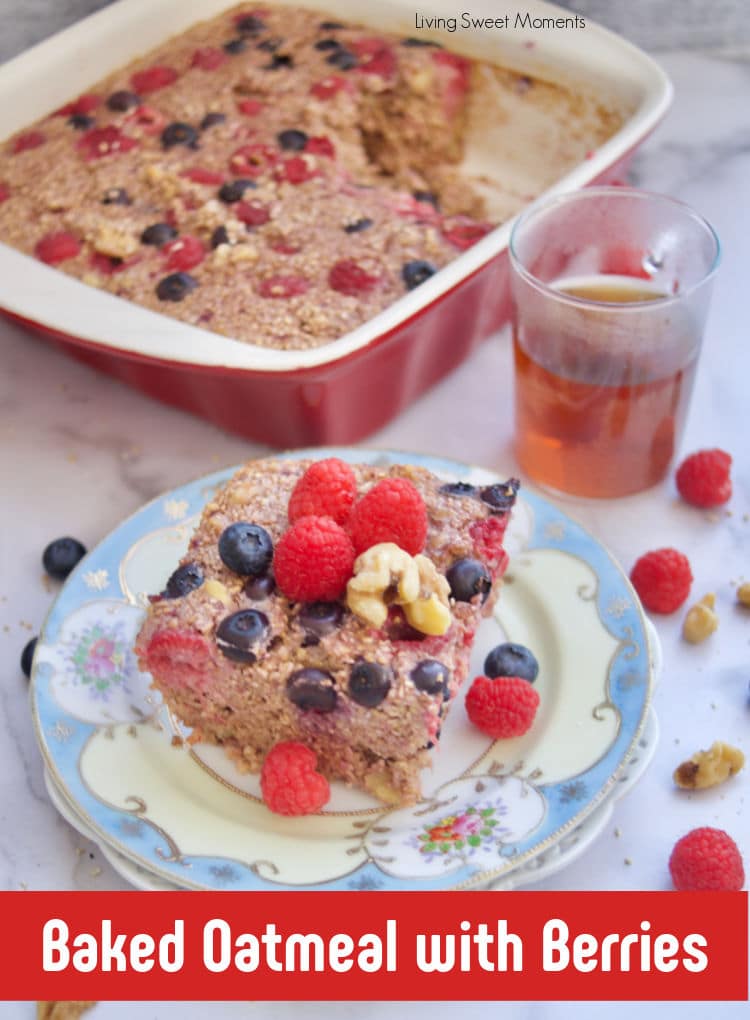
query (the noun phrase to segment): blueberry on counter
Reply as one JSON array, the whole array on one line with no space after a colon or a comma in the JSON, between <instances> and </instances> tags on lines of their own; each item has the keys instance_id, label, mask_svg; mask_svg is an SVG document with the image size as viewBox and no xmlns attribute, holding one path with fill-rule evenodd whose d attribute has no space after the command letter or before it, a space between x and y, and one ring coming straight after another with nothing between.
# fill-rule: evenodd
<instances>
[{"instance_id":1,"label":"blueberry on counter","mask_svg":"<svg viewBox=\"0 0 750 1020\"><path fill-rule=\"evenodd\" d=\"M445 574L450 586L452 597L459 602L470 602L475 596L480 595L482 603L486 601L491 588L491 578L485 566L479 561L469 558L463 558L456 561Z\"/></svg>"},{"instance_id":2,"label":"blueberry on counter","mask_svg":"<svg viewBox=\"0 0 750 1020\"><path fill-rule=\"evenodd\" d=\"M538 676L539 668L537 659L528 648L520 644L508 642L497 646L490 651L486 657L484 664L484 673L488 678L507 677L518 677L533 683Z\"/></svg>"},{"instance_id":3,"label":"blueberry on counter","mask_svg":"<svg viewBox=\"0 0 750 1020\"><path fill-rule=\"evenodd\" d=\"M61 580L66 578L85 555L87 550L81 542L71 537L64 537L55 540L48 545L43 552L42 561L45 570L51 577Z\"/></svg>"},{"instance_id":4,"label":"blueberry on counter","mask_svg":"<svg viewBox=\"0 0 750 1020\"><path fill-rule=\"evenodd\" d=\"M32 637L23 649L20 660L21 670L27 678L30 678L34 654L38 639L37 637Z\"/></svg>"},{"instance_id":5,"label":"blueberry on counter","mask_svg":"<svg viewBox=\"0 0 750 1020\"><path fill-rule=\"evenodd\" d=\"M219 555L225 565L231 570L239 575L257 577L266 573L273 557L273 545L271 537L265 529L258 525L247 522L237 522L224 529L219 539L218 546Z\"/></svg>"},{"instance_id":6,"label":"blueberry on counter","mask_svg":"<svg viewBox=\"0 0 750 1020\"><path fill-rule=\"evenodd\" d=\"M239 663L250 664L254 663L257 657L253 648L263 637L269 625L268 617L260 611L247 609L239 611L223 619L218 626L216 632L216 639L217 645L224 656Z\"/></svg>"},{"instance_id":7,"label":"blueberry on counter","mask_svg":"<svg viewBox=\"0 0 750 1020\"><path fill-rule=\"evenodd\" d=\"M349 693L352 700L363 707L372 708L377 707L386 697L390 691L393 675L390 668L379 663L360 660L352 666L349 679Z\"/></svg>"}]
</instances>

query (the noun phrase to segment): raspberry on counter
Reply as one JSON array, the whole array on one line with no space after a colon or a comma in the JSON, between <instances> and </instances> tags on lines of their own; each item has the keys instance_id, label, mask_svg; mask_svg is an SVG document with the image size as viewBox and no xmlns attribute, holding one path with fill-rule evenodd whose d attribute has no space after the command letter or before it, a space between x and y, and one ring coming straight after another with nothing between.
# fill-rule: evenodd
<instances>
[{"instance_id":1,"label":"raspberry on counter","mask_svg":"<svg viewBox=\"0 0 750 1020\"><path fill-rule=\"evenodd\" d=\"M740 891L744 885L745 877L743 862L738 847L732 838L724 830L708 827L693 829L676 843L669 860L669 868L675 888L679 891Z\"/></svg>"},{"instance_id":2,"label":"raspberry on counter","mask_svg":"<svg viewBox=\"0 0 750 1020\"><path fill-rule=\"evenodd\" d=\"M686 556L675 549L663 548L648 553L639 558L631 571L630 579L644 607L652 613L669 614L680 608L688 598L693 579L689 562Z\"/></svg>"},{"instance_id":3,"label":"raspberry on counter","mask_svg":"<svg viewBox=\"0 0 750 1020\"><path fill-rule=\"evenodd\" d=\"M719 449L708 449L691 454L679 466L676 473L676 484L681 497L687 502L699 508L711 508L725 504L733 494L730 473L732 458L728 453Z\"/></svg>"}]
</instances>

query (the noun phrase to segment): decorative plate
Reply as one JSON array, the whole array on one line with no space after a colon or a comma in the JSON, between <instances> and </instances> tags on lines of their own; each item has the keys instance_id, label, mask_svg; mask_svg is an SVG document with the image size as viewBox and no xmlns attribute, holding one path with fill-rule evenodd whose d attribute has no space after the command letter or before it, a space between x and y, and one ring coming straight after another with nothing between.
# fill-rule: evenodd
<instances>
[{"instance_id":1,"label":"decorative plate","mask_svg":"<svg viewBox=\"0 0 750 1020\"><path fill-rule=\"evenodd\" d=\"M604 803L632 757L646 725L654 673L646 622L630 584L610 554L577 524L541 496L526 491L518 502L506 540L512 561L495 614L480 627L471 669L479 674L487 650L502 640L517 640L533 649L540 663L540 708L532 729L522 738L494 742L471 727L459 695L445 724L432 769L425 770L421 803L398 810L336 783L325 812L304 818L284 818L268 812L259 795L258 776L240 775L219 748L184 743L185 729L169 714L138 668L132 649L149 592L160 590L185 547L204 503L233 472L226 470L186 485L147 505L113 531L72 573L49 614L37 647L30 691L36 733L53 788L95 840L163 882L203 889L444 889L496 885L514 870L549 852ZM411 461L449 479L487 485L500 479L489 471L431 457L349 449L299 451L289 456L330 456L381 464Z\"/></svg>"}]
</instances>

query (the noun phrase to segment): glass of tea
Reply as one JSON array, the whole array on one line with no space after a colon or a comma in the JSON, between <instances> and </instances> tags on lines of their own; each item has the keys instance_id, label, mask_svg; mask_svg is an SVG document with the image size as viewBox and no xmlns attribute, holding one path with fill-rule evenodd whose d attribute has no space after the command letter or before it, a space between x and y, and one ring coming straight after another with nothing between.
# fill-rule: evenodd
<instances>
[{"instance_id":1,"label":"glass of tea","mask_svg":"<svg viewBox=\"0 0 750 1020\"><path fill-rule=\"evenodd\" d=\"M555 491L586 497L615 497L639 492L659 482L668 471L684 425L704 329L712 282L719 260L719 242L711 226L688 206L668 197L620 187L596 187L550 199L531 207L515 224L510 243L515 379L516 452L521 467L534 481Z\"/></svg>"}]
</instances>

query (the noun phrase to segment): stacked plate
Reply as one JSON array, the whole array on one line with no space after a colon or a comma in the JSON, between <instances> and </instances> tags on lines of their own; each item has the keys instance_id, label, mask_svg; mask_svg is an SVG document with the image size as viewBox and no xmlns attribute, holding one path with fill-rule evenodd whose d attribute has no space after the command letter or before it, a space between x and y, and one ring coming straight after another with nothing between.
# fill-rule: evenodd
<instances>
[{"instance_id":1,"label":"stacked plate","mask_svg":"<svg viewBox=\"0 0 750 1020\"><path fill-rule=\"evenodd\" d=\"M180 722L171 717L139 668L132 648L150 593L161 589L185 548L203 505L232 472L225 470L164 495L121 524L75 569L54 605L38 642L31 687L32 709L50 797L61 814L84 835L96 842L121 876L142 889L390 889L507 888L529 884L566 865L586 849L610 818L615 800L636 782L651 758L659 734L650 699L659 667L658 643L623 572L609 553L576 523L539 495L526 492L518 503L506 540L512 561L495 614L480 627L471 670L478 674L488 650L505 639L528 645L539 660L540 709L531 730L523 737L494 742L471 726L459 698L445 724L432 769L424 773L422 802L409 808L392 808L337 783L324 813L297 819L275 816L263 805L257 776L241 775L219 748L189 744ZM355 462L417 463L448 479L487 485L502 479L485 470L430 457L349 449L299 452L293 456L335 455Z\"/></svg>"}]
</instances>

